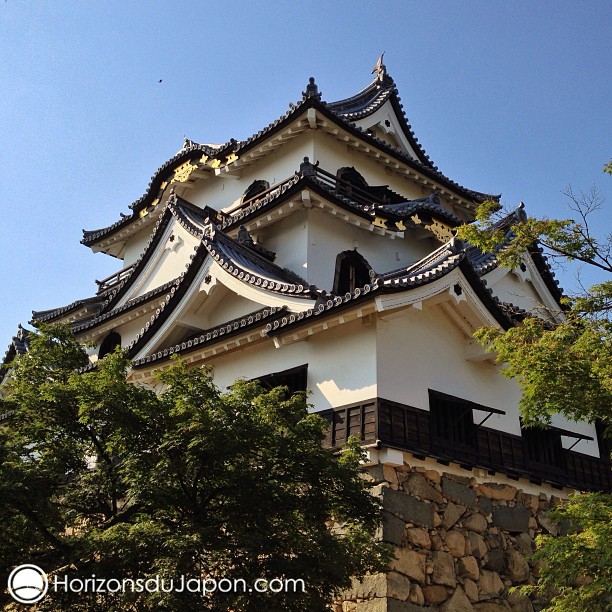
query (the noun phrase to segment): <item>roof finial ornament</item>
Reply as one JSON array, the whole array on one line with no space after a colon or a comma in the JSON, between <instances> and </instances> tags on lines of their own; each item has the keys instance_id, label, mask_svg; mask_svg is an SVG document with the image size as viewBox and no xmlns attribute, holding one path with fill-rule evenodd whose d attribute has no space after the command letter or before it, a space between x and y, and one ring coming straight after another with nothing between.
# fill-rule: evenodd
<instances>
[{"instance_id":1,"label":"roof finial ornament","mask_svg":"<svg viewBox=\"0 0 612 612\"><path fill-rule=\"evenodd\" d=\"M249 246L253 245L253 240L249 233L247 229L244 225L240 225L237 237L239 244L241 244Z\"/></svg>"},{"instance_id":2,"label":"roof finial ornament","mask_svg":"<svg viewBox=\"0 0 612 612\"><path fill-rule=\"evenodd\" d=\"M523 222L527 220L528 216L526 211L524 202L521 201L518 206L514 213L516 219L519 221Z\"/></svg>"},{"instance_id":3,"label":"roof finial ornament","mask_svg":"<svg viewBox=\"0 0 612 612\"><path fill-rule=\"evenodd\" d=\"M384 56L385 52L383 52L378 59L376 64L372 70L372 74L376 73L378 79L382 81L386 73L386 67L383 61Z\"/></svg>"},{"instance_id":4,"label":"roof finial ornament","mask_svg":"<svg viewBox=\"0 0 612 612\"><path fill-rule=\"evenodd\" d=\"M318 87L315 82L315 78L310 76L309 81L305 92L302 92L303 98L305 100L309 98L314 98L320 101L321 97L321 93L319 91Z\"/></svg>"},{"instance_id":5,"label":"roof finial ornament","mask_svg":"<svg viewBox=\"0 0 612 612\"><path fill-rule=\"evenodd\" d=\"M376 80L382 85L390 85L394 82L387 73L386 65L383 62L385 52L383 52L378 59L376 64L372 70L372 74L376 73Z\"/></svg>"},{"instance_id":6,"label":"roof finial ornament","mask_svg":"<svg viewBox=\"0 0 612 612\"><path fill-rule=\"evenodd\" d=\"M316 164L312 164L307 156L303 158L303 162L300 164L299 173L300 177L312 176L316 176L317 172L317 168L319 164L317 160Z\"/></svg>"}]
</instances>

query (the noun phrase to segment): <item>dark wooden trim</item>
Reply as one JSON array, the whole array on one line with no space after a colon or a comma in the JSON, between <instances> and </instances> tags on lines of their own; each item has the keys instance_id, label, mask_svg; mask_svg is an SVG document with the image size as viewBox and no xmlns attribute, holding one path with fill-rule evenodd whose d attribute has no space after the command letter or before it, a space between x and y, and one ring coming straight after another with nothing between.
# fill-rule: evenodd
<instances>
[{"instance_id":1,"label":"dark wooden trim","mask_svg":"<svg viewBox=\"0 0 612 612\"><path fill-rule=\"evenodd\" d=\"M525 478L538 483L545 482L558 488L566 486L580 490L594 490L612 492L612 463L606 458L601 459L573 451L563 449L563 467L534 462L528 459L525 440L520 436L484 427L476 427L476 443L471 449L432 435L430 412L381 398L375 398L368 401L326 410L318 413L330 423L325 445L338 448L352 435L356 436L366 445L380 443L385 446L409 451L418 457L431 457L446 465L451 462L458 463L466 468L479 467L492 472L498 471L512 478Z\"/></svg>"}]
</instances>

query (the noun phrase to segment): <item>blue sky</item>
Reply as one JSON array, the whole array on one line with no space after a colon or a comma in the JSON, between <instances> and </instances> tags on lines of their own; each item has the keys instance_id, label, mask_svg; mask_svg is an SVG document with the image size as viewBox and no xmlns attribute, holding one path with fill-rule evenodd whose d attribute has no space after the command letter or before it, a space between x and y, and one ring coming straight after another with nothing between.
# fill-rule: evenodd
<instances>
[{"instance_id":1,"label":"blue sky","mask_svg":"<svg viewBox=\"0 0 612 612\"><path fill-rule=\"evenodd\" d=\"M608 200L608 212L599 213L598 230L611 232L612 180L600 172L612 155L612 71L612 1L533 2L353 1L295 3L277 0L224 2L142 1L121 0L56 2L0 0L0 165L2 172L0 239L1 290L0 309L0 358L20 322L26 324L34 310L64 305L95 293L95 280L118 270L121 262L80 246L81 230L107 226L143 194L154 171L181 148L184 136L208 143L247 138L285 112L289 103L299 99L310 76L315 76L325 100L332 101L354 94L371 80L370 71L382 50L415 133L432 159L447 176L472 189L501 194L510 207L523 200L532 214L567 217L562 191L568 184L587 191L595 182Z\"/></svg>"}]
</instances>

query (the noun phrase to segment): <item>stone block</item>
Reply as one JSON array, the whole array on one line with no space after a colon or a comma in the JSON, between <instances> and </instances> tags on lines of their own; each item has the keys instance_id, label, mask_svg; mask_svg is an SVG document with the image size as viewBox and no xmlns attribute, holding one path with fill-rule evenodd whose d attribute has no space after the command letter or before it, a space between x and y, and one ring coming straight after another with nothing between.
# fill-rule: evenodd
<instances>
[{"instance_id":1,"label":"stone block","mask_svg":"<svg viewBox=\"0 0 612 612\"><path fill-rule=\"evenodd\" d=\"M469 599L461 587L459 585L447 601L439 607L440 612L474 612L474 608Z\"/></svg>"},{"instance_id":2,"label":"stone block","mask_svg":"<svg viewBox=\"0 0 612 612\"><path fill-rule=\"evenodd\" d=\"M485 567L492 571L499 572L503 572L505 569L505 565L506 565L504 553L499 549L491 549L486 557Z\"/></svg>"},{"instance_id":3,"label":"stone block","mask_svg":"<svg viewBox=\"0 0 612 612\"><path fill-rule=\"evenodd\" d=\"M403 548L399 548L395 550L397 559L391 562L392 569L403 574L416 581L424 583L426 574L425 569L425 565L426 555L410 549Z\"/></svg>"},{"instance_id":4,"label":"stone block","mask_svg":"<svg viewBox=\"0 0 612 612\"><path fill-rule=\"evenodd\" d=\"M500 530L496 527L491 527L485 535L485 540L489 548L498 548L505 549L507 544L506 543L506 538Z\"/></svg>"},{"instance_id":5,"label":"stone block","mask_svg":"<svg viewBox=\"0 0 612 612\"><path fill-rule=\"evenodd\" d=\"M508 612L509 608L509 604L505 605L493 602L480 602L482 603L475 604L474 607L475 612Z\"/></svg>"},{"instance_id":6,"label":"stone block","mask_svg":"<svg viewBox=\"0 0 612 612\"><path fill-rule=\"evenodd\" d=\"M468 532L468 540L471 554L478 559L483 558L487 554L488 550L487 544L482 536L475 532Z\"/></svg>"},{"instance_id":7,"label":"stone block","mask_svg":"<svg viewBox=\"0 0 612 612\"><path fill-rule=\"evenodd\" d=\"M389 599L387 605L386 612L424 612L428 611L433 612L433 609L429 607L423 607L417 604L410 602L404 602L398 601L394 599Z\"/></svg>"},{"instance_id":8,"label":"stone block","mask_svg":"<svg viewBox=\"0 0 612 612\"><path fill-rule=\"evenodd\" d=\"M512 581L516 583L524 582L528 580L530 572L528 563L521 553L513 549L510 549L505 552L504 556L507 570L507 572Z\"/></svg>"},{"instance_id":9,"label":"stone block","mask_svg":"<svg viewBox=\"0 0 612 612\"><path fill-rule=\"evenodd\" d=\"M479 565L475 557L471 556L466 556L458 560L457 565L457 569L458 575L471 580L477 581L480 576L480 570Z\"/></svg>"},{"instance_id":10,"label":"stone block","mask_svg":"<svg viewBox=\"0 0 612 612\"><path fill-rule=\"evenodd\" d=\"M445 529L449 530L454 526L461 517L466 510L465 506L462 506L449 501L443 514L441 526Z\"/></svg>"},{"instance_id":11,"label":"stone block","mask_svg":"<svg viewBox=\"0 0 612 612\"><path fill-rule=\"evenodd\" d=\"M405 522L401 519L385 511L383 512L382 533L382 540L389 543L399 546L402 544L405 532Z\"/></svg>"},{"instance_id":12,"label":"stone block","mask_svg":"<svg viewBox=\"0 0 612 612\"><path fill-rule=\"evenodd\" d=\"M547 512L539 512L537 515L537 523L548 533L554 536L558 535L559 530L558 523L554 521L549 518Z\"/></svg>"},{"instance_id":13,"label":"stone block","mask_svg":"<svg viewBox=\"0 0 612 612\"><path fill-rule=\"evenodd\" d=\"M396 471L394 467L388 464L383 464L383 476L386 481L392 484L398 484L398 476Z\"/></svg>"},{"instance_id":14,"label":"stone block","mask_svg":"<svg viewBox=\"0 0 612 612\"><path fill-rule=\"evenodd\" d=\"M488 482L479 485L479 490L480 494L492 500L503 500L510 501L516 496L517 488L511 485Z\"/></svg>"},{"instance_id":15,"label":"stone block","mask_svg":"<svg viewBox=\"0 0 612 612\"><path fill-rule=\"evenodd\" d=\"M383 468L383 464L380 463L373 466L367 468L366 473L373 482L379 483L385 480L384 475Z\"/></svg>"},{"instance_id":16,"label":"stone block","mask_svg":"<svg viewBox=\"0 0 612 612\"><path fill-rule=\"evenodd\" d=\"M433 584L443 585L452 587L456 587L456 577L453 556L443 551L436 551L432 553L433 571L431 579Z\"/></svg>"},{"instance_id":17,"label":"stone block","mask_svg":"<svg viewBox=\"0 0 612 612\"><path fill-rule=\"evenodd\" d=\"M439 485L441 481L441 474L438 472L434 470L425 470L424 474L427 479Z\"/></svg>"},{"instance_id":18,"label":"stone block","mask_svg":"<svg viewBox=\"0 0 612 612\"><path fill-rule=\"evenodd\" d=\"M441 480L442 491L447 498L454 502L467 507L474 508L476 501L476 492L469 487L445 476Z\"/></svg>"},{"instance_id":19,"label":"stone block","mask_svg":"<svg viewBox=\"0 0 612 612\"><path fill-rule=\"evenodd\" d=\"M433 550L442 550L443 546L442 540L439 534L440 533L435 532L431 534L432 551Z\"/></svg>"},{"instance_id":20,"label":"stone block","mask_svg":"<svg viewBox=\"0 0 612 612\"><path fill-rule=\"evenodd\" d=\"M406 541L411 544L419 548L427 550L431 549L431 539L427 530L420 528L415 527L406 529L405 533Z\"/></svg>"},{"instance_id":21,"label":"stone block","mask_svg":"<svg viewBox=\"0 0 612 612\"><path fill-rule=\"evenodd\" d=\"M354 578L353 577L351 587L340 594L343 599L366 599L376 597L385 597L387 594L387 573L379 573L364 576L360 579Z\"/></svg>"},{"instance_id":22,"label":"stone block","mask_svg":"<svg viewBox=\"0 0 612 612\"><path fill-rule=\"evenodd\" d=\"M424 475L419 473L411 473L403 484L404 489L411 495L425 500L429 500L437 503L442 504L444 500L441 493L436 488L430 484L428 482Z\"/></svg>"},{"instance_id":23,"label":"stone block","mask_svg":"<svg viewBox=\"0 0 612 612\"><path fill-rule=\"evenodd\" d=\"M465 578L463 586L464 590L469 600L473 603L479 601L479 596L478 587L476 583L470 579Z\"/></svg>"},{"instance_id":24,"label":"stone block","mask_svg":"<svg viewBox=\"0 0 612 612\"><path fill-rule=\"evenodd\" d=\"M383 509L404 520L429 529L433 528L433 516L434 510L432 505L418 500L404 493L388 489L384 489L383 496Z\"/></svg>"},{"instance_id":25,"label":"stone block","mask_svg":"<svg viewBox=\"0 0 612 612\"><path fill-rule=\"evenodd\" d=\"M424 599L427 604L434 605L440 604L448 599L449 595L446 587L439 585L427 585L422 588Z\"/></svg>"},{"instance_id":26,"label":"stone block","mask_svg":"<svg viewBox=\"0 0 612 612\"><path fill-rule=\"evenodd\" d=\"M381 598L372 599L367 601L356 603L355 608L354 607L355 612L387 612L387 597Z\"/></svg>"},{"instance_id":27,"label":"stone block","mask_svg":"<svg viewBox=\"0 0 612 612\"><path fill-rule=\"evenodd\" d=\"M517 534L515 538L516 544L520 552L524 555L529 555L533 553L534 547L534 542L532 538L526 533Z\"/></svg>"},{"instance_id":28,"label":"stone block","mask_svg":"<svg viewBox=\"0 0 612 612\"><path fill-rule=\"evenodd\" d=\"M408 599L410 592L410 580L405 576L396 572L389 572L387 575L387 595L392 598L403 601Z\"/></svg>"},{"instance_id":29,"label":"stone block","mask_svg":"<svg viewBox=\"0 0 612 612\"><path fill-rule=\"evenodd\" d=\"M499 596L504 589L504 585L497 572L490 571L482 569L480 575L478 582L479 591L480 595L480 599L487 599Z\"/></svg>"},{"instance_id":30,"label":"stone block","mask_svg":"<svg viewBox=\"0 0 612 612\"><path fill-rule=\"evenodd\" d=\"M410 586L409 601L422 607L425 603L425 599L421 588L417 583L412 583Z\"/></svg>"},{"instance_id":31,"label":"stone block","mask_svg":"<svg viewBox=\"0 0 612 612\"><path fill-rule=\"evenodd\" d=\"M516 498L522 505L529 509L532 514L536 514L539 508L539 499L537 495L529 494L520 490Z\"/></svg>"},{"instance_id":32,"label":"stone block","mask_svg":"<svg viewBox=\"0 0 612 612\"><path fill-rule=\"evenodd\" d=\"M512 533L523 532L527 532L529 528L529 520L531 515L529 510L522 506L518 505L514 507L500 507L494 509L492 520L495 525Z\"/></svg>"},{"instance_id":33,"label":"stone block","mask_svg":"<svg viewBox=\"0 0 612 612\"><path fill-rule=\"evenodd\" d=\"M511 607L512 612L534 612L534 608L532 603L527 596L522 594L516 590L512 590L507 596L507 600Z\"/></svg>"},{"instance_id":34,"label":"stone block","mask_svg":"<svg viewBox=\"0 0 612 612\"><path fill-rule=\"evenodd\" d=\"M459 531L453 530L448 532L445 537L445 542L450 552L453 557L458 558L464 556L466 547L466 541L464 536Z\"/></svg>"},{"instance_id":35,"label":"stone block","mask_svg":"<svg viewBox=\"0 0 612 612\"><path fill-rule=\"evenodd\" d=\"M478 496L478 505L481 512L485 514L491 514L493 510L493 504L492 500L484 496Z\"/></svg>"},{"instance_id":36,"label":"stone block","mask_svg":"<svg viewBox=\"0 0 612 612\"><path fill-rule=\"evenodd\" d=\"M477 513L473 513L462 520L462 526L466 529L477 533L482 534L486 531L488 524L487 520L482 515Z\"/></svg>"}]
</instances>

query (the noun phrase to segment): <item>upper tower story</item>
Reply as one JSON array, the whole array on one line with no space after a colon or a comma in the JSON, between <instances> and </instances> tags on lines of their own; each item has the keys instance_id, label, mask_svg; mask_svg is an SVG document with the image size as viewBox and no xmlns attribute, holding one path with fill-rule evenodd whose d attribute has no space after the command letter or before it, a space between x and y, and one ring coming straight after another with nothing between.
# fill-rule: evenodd
<instances>
[{"instance_id":1,"label":"upper tower story","mask_svg":"<svg viewBox=\"0 0 612 612\"><path fill-rule=\"evenodd\" d=\"M420 146L404 113L397 89L381 59L374 70L375 77L370 84L354 96L335 102L326 103L313 77L302 93L302 99L291 106L284 115L246 140L229 139L224 145L205 145L186 139L180 151L155 172L144 194L130 206L131 212L109 226L98 230L85 231L82 242L96 252L104 252L124 260L124 267L131 265L141 253L151 232L157 212L163 208L172 191L200 208L214 210L225 219L242 219L249 230L253 230L244 212L253 213L253 200L275 195L279 189L286 189L306 158L316 166L320 186L341 196L360 195L358 202L365 210L355 210L363 227L375 225L382 229L395 211L381 208L384 204L397 204L434 197L439 210L460 222L470 221L479 202L492 196L462 187L441 173ZM265 227L265 220L258 219L257 229Z\"/></svg>"}]
</instances>

